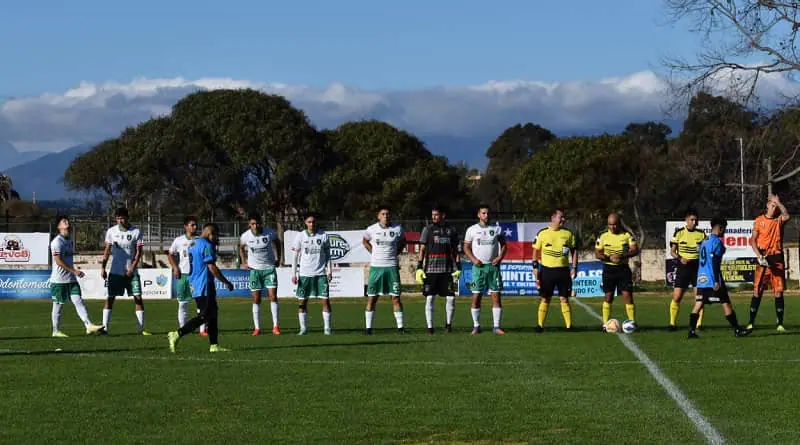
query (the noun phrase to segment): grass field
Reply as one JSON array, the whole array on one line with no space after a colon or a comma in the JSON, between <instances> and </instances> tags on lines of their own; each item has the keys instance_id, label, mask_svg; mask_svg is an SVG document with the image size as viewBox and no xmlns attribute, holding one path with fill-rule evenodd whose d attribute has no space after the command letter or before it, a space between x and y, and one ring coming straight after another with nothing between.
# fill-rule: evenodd
<instances>
[{"instance_id":1,"label":"grass field","mask_svg":"<svg viewBox=\"0 0 800 445\"><path fill-rule=\"evenodd\" d=\"M396 334L389 302L379 301L375 336L363 336L363 299L334 300L334 336L322 336L319 304L310 304L310 335L296 337L297 317L293 300L281 303L282 336L250 337L251 313L248 300L221 300L221 345L234 351L210 355L205 337L185 337L176 355L169 352L164 334L175 327L175 301L148 302L147 323L154 337L137 337L131 301L120 301L115 309L110 336L86 337L71 305L63 310L63 329L71 338L50 339L50 301L2 301L0 307L0 444L110 443L117 444L249 443L426 444L506 443L513 444L682 444L706 442L702 434L616 334L601 334L598 321L582 307L572 305L577 332L565 332L558 303L552 303L546 333L535 334L536 304L532 298L506 299L504 317L505 336L469 336L471 323L467 298L457 300L456 333L426 335L422 300L407 297L405 309L409 334ZM686 339L689 301L683 303L680 332L666 332L667 295L641 295L636 299L640 330L629 337L685 395L729 444L797 444L800 431L794 394L800 389L800 356L794 334L800 331L800 306L795 295L787 296L787 334L775 333L772 299L763 302L756 332L743 340L733 336L718 306L709 308L700 340ZM734 299L741 323L746 322L749 297L745 293ZM92 320L100 320L102 302L89 301ZM443 301L437 302L437 326L443 325ZM271 327L268 304L261 311L265 328ZM483 312L483 326L492 326L488 304ZM623 304L614 304L615 317L623 320ZM583 300L599 313L600 299Z\"/></svg>"}]
</instances>

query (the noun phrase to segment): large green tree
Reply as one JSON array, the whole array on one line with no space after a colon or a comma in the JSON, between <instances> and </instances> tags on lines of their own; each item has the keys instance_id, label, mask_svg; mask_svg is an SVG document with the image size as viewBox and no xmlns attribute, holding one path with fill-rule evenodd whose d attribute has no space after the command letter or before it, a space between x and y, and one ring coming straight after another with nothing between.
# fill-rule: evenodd
<instances>
[{"instance_id":1,"label":"large green tree","mask_svg":"<svg viewBox=\"0 0 800 445\"><path fill-rule=\"evenodd\" d=\"M98 192L102 193L106 200L109 208L113 208L124 202L124 191L126 187L126 182L120 169L119 159L121 152L119 145L119 140L115 138L104 141L85 153L81 154L73 160L65 171L63 180L68 190L93 193Z\"/></svg>"}]
</instances>

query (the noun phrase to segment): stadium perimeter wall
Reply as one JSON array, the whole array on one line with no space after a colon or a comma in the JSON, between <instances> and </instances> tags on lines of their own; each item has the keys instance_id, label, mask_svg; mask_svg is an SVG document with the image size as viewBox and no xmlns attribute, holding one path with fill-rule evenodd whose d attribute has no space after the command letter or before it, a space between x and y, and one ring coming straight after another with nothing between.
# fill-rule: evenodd
<instances>
[{"instance_id":1,"label":"stadium perimeter wall","mask_svg":"<svg viewBox=\"0 0 800 445\"><path fill-rule=\"evenodd\" d=\"M665 277L665 249L644 249L641 254L632 265L635 271L640 271L642 281L663 281ZM401 282L410 284L415 282L414 273L417 262L417 254L405 253L400 255ZM797 248L789 248L785 250L788 265L787 280L800 277L800 262ZM89 269L100 268L102 256L98 254L91 255L75 255L75 262L80 268ZM144 267L151 267L168 268L169 264L165 254L153 254L145 251L143 262ZM221 258L218 262L221 269L234 269L239 267L234 258ZM23 266L1 265L0 269L50 269L47 265L37 266L29 265ZM595 261L594 252L580 252L580 261ZM366 280L367 265L364 266Z\"/></svg>"}]
</instances>

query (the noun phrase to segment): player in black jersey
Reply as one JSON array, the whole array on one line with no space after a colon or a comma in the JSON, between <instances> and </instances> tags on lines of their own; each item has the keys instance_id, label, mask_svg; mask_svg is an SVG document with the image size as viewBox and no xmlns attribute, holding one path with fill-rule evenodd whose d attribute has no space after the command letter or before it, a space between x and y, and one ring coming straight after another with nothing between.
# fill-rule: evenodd
<instances>
[{"instance_id":1,"label":"player in black jersey","mask_svg":"<svg viewBox=\"0 0 800 445\"><path fill-rule=\"evenodd\" d=\"M420 240L419 260L416 273L416 281L423 285L423 294L426 299L425 311L428 331L429 334L433 334L434 297L437 295L446 297L446 319L445 332L451 332L455 300L454 283L460 275L459 254L458 250L459 242L456 229L445 222L446 214L442 207L437 206L432 209L431 218L433 222L423 229Z\"/></svg>"}]
</instances>

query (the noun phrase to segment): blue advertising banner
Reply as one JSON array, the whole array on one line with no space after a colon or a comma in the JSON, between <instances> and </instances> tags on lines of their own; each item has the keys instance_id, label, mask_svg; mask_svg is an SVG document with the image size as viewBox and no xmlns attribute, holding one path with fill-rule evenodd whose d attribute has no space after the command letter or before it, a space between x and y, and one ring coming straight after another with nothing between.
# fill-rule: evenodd
<instances>
[{"instance_id":1,"label":"blue advertising banner","mask_svg":"<svg viewBox=\"0 0 800 445\"><path fill-rule=\"evenodd\" d=\"M49 284L50 270L0 270L0 299L46 299L50 298L50 289Z\"/></svg>"},{"instance_id":2,"label":"blue advertising banner","mask_svg":"<svg viewBox=\"0 0 800 445\"><path fill-rule=\"evenodd\" d=\"M221 283L218 280L216 281L217 297L249 297L250 293L248 285L249 279L249 271L241 269L220 269L224 276L228 278L234 286L234 290L230 291ZM177 280L173 280L172 291L172 296L177 295Z\"/></svg>"},{"instance_id":3,"label":"blue advertising banner","mask_svg":"<svg viewBox=\"0 0 800 445\"><path fill-rule=\"evenodd\" d=\"M533 267L531 263L513 262L503 262L500 267L503 281L503 296L538 296L538 291L533 273ZM578 297L587 297L602 296L602 263L597 261L579 263L577 276L573 283L573 289ZM459 283L459 290L461 295L467 295L471 293L469 286L471 280L472 264L468 262L462 262L462 273Z\"/></svg>"}]
</instances>

